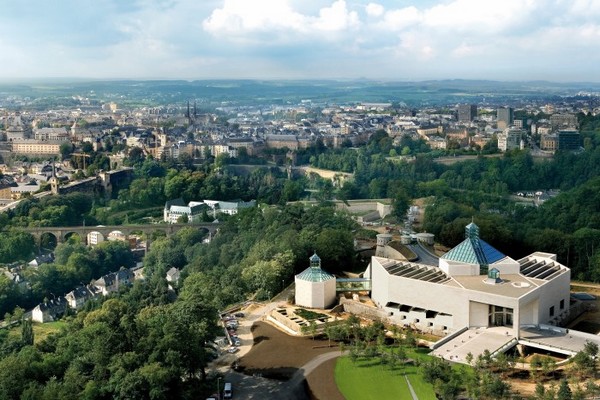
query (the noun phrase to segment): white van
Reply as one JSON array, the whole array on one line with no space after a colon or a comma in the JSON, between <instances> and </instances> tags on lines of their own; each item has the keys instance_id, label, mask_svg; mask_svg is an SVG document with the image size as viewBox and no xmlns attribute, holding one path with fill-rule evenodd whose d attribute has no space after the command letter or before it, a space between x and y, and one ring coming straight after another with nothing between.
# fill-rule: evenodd
<instances>
[{"instance_id":1,"label":"white van","mask_svg":"<svg viewBox=\"0 0 600 400\"><path fill-rule=\"evenodd\" d=\"M230 382L226 382L224 386L223 394L223 398L226 399L231 399L232 397L232 385Z\"/></svg>"}]
</instances>

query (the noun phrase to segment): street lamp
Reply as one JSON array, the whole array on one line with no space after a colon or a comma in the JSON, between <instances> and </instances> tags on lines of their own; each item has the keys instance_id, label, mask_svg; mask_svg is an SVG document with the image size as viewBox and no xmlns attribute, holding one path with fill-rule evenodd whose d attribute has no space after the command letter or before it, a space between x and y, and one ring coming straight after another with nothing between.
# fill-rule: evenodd
<instances>
[{"instance_id":1,"label":"street lamp","mask_svg":"<svg viewBox=\"0 0 600 400\"><path fill-rule=\"evenodd\" d=\"M220 391L220 383L221 377L217 377L217 399L220 400L221 400Z\"/></svg>"}]
</instances>

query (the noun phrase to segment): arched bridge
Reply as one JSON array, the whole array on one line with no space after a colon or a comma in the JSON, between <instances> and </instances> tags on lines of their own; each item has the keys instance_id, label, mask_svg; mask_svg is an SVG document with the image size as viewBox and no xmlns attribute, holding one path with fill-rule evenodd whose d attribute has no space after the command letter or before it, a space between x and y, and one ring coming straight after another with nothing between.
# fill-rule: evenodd
<instances>
[{"instance_id":1,"label":"arched bridge","mask_svg":"<svg viewBox=\"0 0 600 400\"><path fill-rule=\"evenodd\" d=\"M134 233L140 232L147 234L158 231L165 232L168 236L186 227L207 229L213 235L218 229L220 223L201 223L195 224L180 223L176 224L149 224L129 225L85 226L57 227L34 227L20 228L21 230L30 233L39 245L42 235L49 233L55 237L58 243L66 241L68 235L76 234L85 241L88 234L92 232L100 232L106 239L111 232L120 232L127 237Z\"/></svg>"}]
</instances>

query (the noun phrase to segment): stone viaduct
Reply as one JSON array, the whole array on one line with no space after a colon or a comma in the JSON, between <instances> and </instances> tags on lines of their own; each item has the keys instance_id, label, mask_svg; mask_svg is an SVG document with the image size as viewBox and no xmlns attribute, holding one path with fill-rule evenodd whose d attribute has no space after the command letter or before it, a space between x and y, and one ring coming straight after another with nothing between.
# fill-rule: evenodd
<instances>
[{"instance_id":1,"label":"stone viaduct","mask_svg":"<svg viewBox=\"0 0 600 400\"><path fill-rule=\"evenodd\" d=\"M140 232L148 235L154 232L159 231L165 232L168 236L186 227L193 227L207 230L214 235L218 229L219 223L211 223L189 224L185 224L151 224L129 225L95 226L50 227L36 227L18 228L21 230L29 233L35 238L36 244L40 245L43 234L52 234L56 239L57 243L65 242L70 235L76 234L82 239L84 243L87 243L87 235L92 232L98 232L106 239L111 232L119 232L128 238L131 234Z\"/></svg>"}]
</instances>

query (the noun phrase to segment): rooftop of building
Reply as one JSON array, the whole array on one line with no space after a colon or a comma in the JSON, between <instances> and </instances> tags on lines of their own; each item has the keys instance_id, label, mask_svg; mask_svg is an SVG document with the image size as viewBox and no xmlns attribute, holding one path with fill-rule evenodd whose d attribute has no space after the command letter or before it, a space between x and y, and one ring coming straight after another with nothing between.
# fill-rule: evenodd
<instances>
[{"instance_id":1,"label":"rooftop of building","mask_svg":"<svg viewBox=\"0 0 600 400\"><path fill-rule=\"evenodd\" d=\"M309 267L302 272L295 276L297 279L310 282L324 282L335 278L335 276L321 269L322 268Z\"/></svg>"},{"instance_id":2,"label":"rooftop of building","mask_svg":"<svg viewBox=\"0 0 600 400\"><path fill-rule=\"evenodd\" d=\"M479 227L472 222L466 226L465 231L466 239L447 253L441 257L445 259L469 264L490 265L507 257L505 255L483 240L479 236Z\"/></svg>"}]
</instances>

